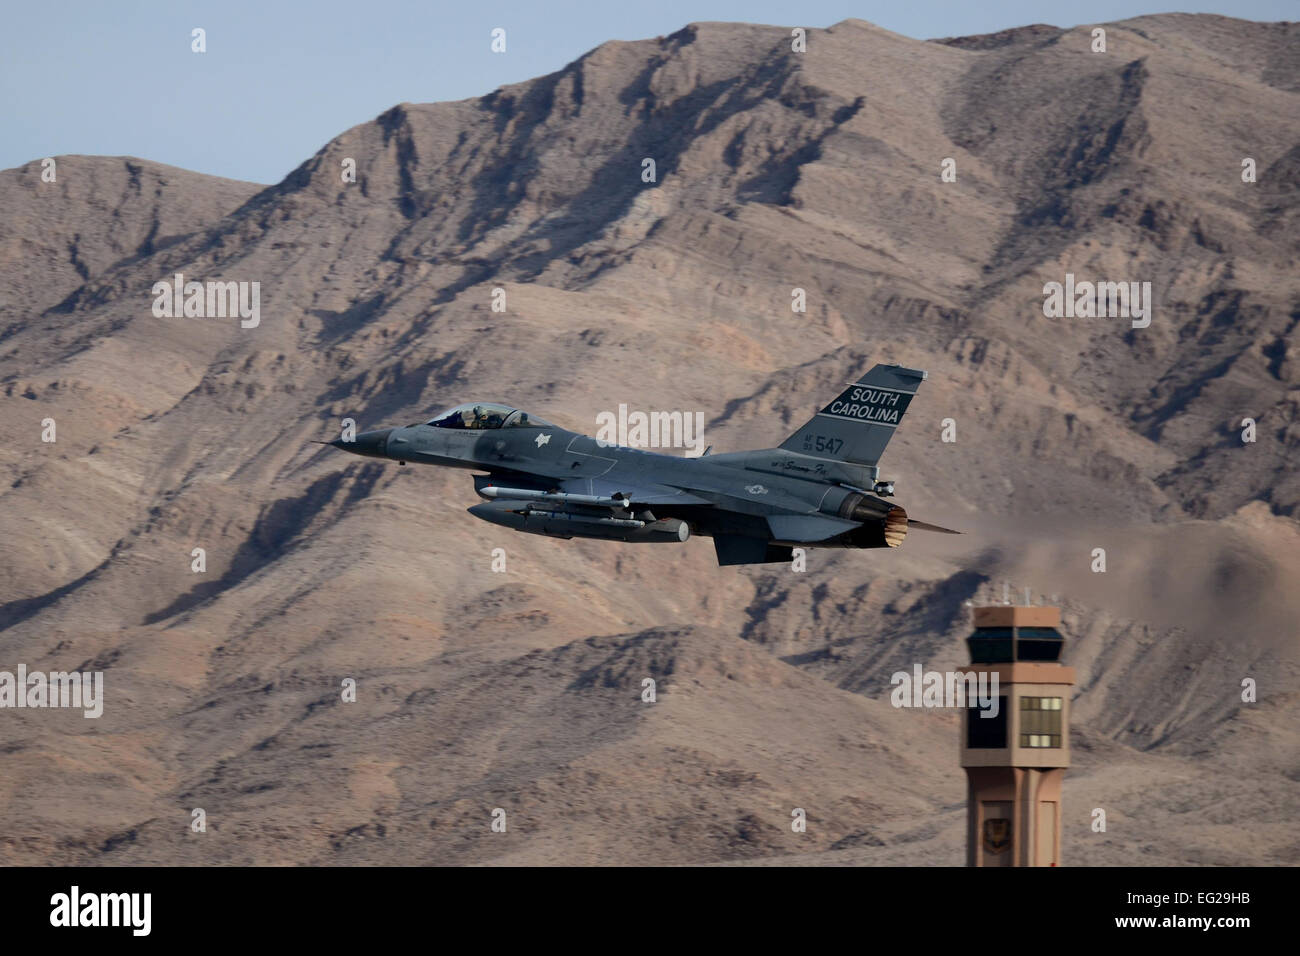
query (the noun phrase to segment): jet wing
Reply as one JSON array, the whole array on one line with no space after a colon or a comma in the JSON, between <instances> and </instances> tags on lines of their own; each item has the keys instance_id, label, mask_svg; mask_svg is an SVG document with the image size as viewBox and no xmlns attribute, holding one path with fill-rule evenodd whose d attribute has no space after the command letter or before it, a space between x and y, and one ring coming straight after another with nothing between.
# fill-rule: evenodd
<instances>
[{"instance_id":1,"label":"jet wing","mask_svg":"<svg viewBox=\"0 0 1300 956\"><path fill-rule=\"evenodd\" d=\"M623 497L631 503L651 506L658 505L713 505L712 501L686 492L674 487L641 480L633 484L623 481L614 481L598 478L573 478L558 482L559 488L563 493L589 495L599 497Z\"/></svg>"}]
</instances>

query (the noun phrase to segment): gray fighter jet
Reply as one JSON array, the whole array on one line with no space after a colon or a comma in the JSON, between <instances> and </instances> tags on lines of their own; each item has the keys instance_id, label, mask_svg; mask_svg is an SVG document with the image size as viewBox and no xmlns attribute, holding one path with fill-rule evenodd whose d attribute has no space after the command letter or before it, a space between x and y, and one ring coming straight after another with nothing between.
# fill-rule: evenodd
<instances>
[{"instance_id":1,"label":"gray fighter jet","mask_svg":"<svg viewBox=\"0 0 1300 956\"><path fill-rule=\"evenodd\" d=\"M908 518L903 508L887 500L894 492L893 482L880 480L878 462L927 372L891 365L875 365L777 448L684 458L610 444L556 426L511 406L493 403L461 404L426 422L366 432L326 444L363 456L473 469L476 493L486 501L468 509L475 517L516 530L561 538L585 537L634 542L685 542L692 533L712 536L720 566L790 561L793 548L898 548L910 527L947 533L960 533Z\"/></svg>"}]
</instances>

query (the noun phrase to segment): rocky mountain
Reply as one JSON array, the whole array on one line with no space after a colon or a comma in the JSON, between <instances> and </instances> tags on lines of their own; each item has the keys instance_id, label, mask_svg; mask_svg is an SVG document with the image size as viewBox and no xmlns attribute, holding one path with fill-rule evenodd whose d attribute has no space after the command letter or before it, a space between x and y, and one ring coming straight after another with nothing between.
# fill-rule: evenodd
<instances>
[{"instance_id":1,"label":"rocky mountain","mask_svg":"<svg viewBox=\"0 0 1300 956\"><path fill-rule=\"evenodd\" d=\"M0 174L0 516L0 668L103 670L105 712L0 711L0 860L9 863L962 863L965 815L953 712L893 709L888 699L893 670L964 665L969 602L994 599L1005 580L1064 606L1068 661L1079 669L1063 856L1067 864L1300 862L1300 632L1300 343L1300 36L1295 25L1169 14L1106 24L1106 52L1094 52L1091 28L1037 27L924 43L855 20L808 32L806 52L793 52L789 27L699 23L658 39L604 44L558 72L466 102L398 106L331 141L282 182L264 189L130 159L58 156L56 182L42 181L40 160ZM474 520L468 475L350 459L319 445L351 417L363 428L414 421L469 398L505 401L589 434L600 411L631 408L704 412L706 441L720 451L776 445L855 373L878 361L900 361L931 373L883 462L910 514L967 531L960 539L912 534L899 552L810 552L808 567L717 568L708 540L649 548L521 536ZM155 315L156 283L183 280L259 283L258 321ZM1150 284L1149 319L1045 316L1046 285L1078 281ZM807 809L808 833L791 833L793 807ZM1107 808L1108 832L1090 830L1093 808ZM1258 681L1258 702L1242 703L1242 679ZM642 678L657 680L657 702L641 701ZM494 808L509 816L506 834L489 829Z\"/></svg>"}]
</instances>

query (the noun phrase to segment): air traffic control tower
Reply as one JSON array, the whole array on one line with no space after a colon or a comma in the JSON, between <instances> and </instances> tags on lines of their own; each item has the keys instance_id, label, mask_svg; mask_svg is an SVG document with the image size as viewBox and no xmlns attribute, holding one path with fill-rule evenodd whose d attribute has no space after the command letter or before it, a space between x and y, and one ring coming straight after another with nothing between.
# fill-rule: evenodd
<instances>
[{"instance_id":1,"label":"air traffic control tower","mask_svg":"<svg viewBox=\"0 0 1300 956\"><path fill-rule=\"evenodd\" d=\"M962 708L961 762L968 779L967 866L1056 866L1060 858L1062 780L1070 763L1069 730L1070 690L1075 681L1074 669L1059 663L1064 640L1059 631L1060 611L1057 607L1003 605L974 607L974 631L967 640L973 670L998 675L998 709L995 718L982 717L975 707Z\"/></svg>"}]
</instances>

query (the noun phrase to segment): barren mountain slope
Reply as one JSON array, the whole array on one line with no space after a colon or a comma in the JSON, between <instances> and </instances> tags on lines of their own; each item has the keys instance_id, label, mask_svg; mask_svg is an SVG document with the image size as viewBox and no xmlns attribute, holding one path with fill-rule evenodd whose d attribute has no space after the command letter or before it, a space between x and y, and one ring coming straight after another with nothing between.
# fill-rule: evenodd
<instances>
[{"instance_id":1,"label":"barren mountain slope","mask_svg":"<svg viewBox=\"0 0 1300 956\"><path fill-rule=\"evenodd\" d=\"M0 467L4 468L0 669L104 669L108 700L97 722L63 711L5 711L0 728L0 859L17 862L725 862L775 858L848 863L961 863L964 815L954 713L893 710L888 677L896 669L963 665L968 601L1006 579L1062 599L1078 677L1076 766L1066 786L1066 863L1294 863L1300 859L1297 617L1300 262L1300 119L1295 26L1167 14L1107 25L1107 53L1091 53L1090 29L1043 27L923 44L854 20L809 33L807 53L791 53L788 28L703 23L656 40L604 44L559 72L467 102L399 106L333 140L280 184L263 189L137 162L60 157L58 185L40 182L39 162L0 174ZM967 530L962 539L910 535L901 552L811 552L807 570L717 568L707 539L656 548L517 536L465 514L475 499L466 474L361 461L315 445L351 416L361 428L414 421L467 398L500 399L590 434L602 409L700 410L717 451L776 445L854 374L880 360L931 372L883 462L910 514ZM1043 286L1066 277L1152 283L1150 327L1121 318L1045 318ZM154 282L187 279L260 282L261 322L153 316ZM1241 704L1242 678L1259 680L1259 703ZM790 833L792 808L808 810L809 833ZM1094 807L1108 808L1109 833L1088 829ZM343 678L358 680L358 703L339 701ZM506 835L487 828L497 806L511 818ZM194 807L207 810L208 833L188 830ZM507 572L491 573L492 548L506 549ZM1259 422L1256 443L1239 440L1245 417ZM1108 551L1107 573L1091 573L1095 547ZM657 702L641 701L643 677L658 681ZM1244 157L1256 160L1258 183L1241 182ZM44 418L57 421L57 442L40 441ZM206 572L191 571L192 548L206 549ZM791 311L793 289L806 290L807 313Z\"/></svg>"},{"instance_id":2,"label":"barren mountain slope","mask_svg":"<svg viewBox=\"0 0 1300 956\"><path fill-rule=\"evenodd\" d=\"M30 320L31 315L58 304L62 299L118 262L148 255L212 225L259 191L257 185L209 176L133 158L59 156L51 167L41 160L0 173L0 190L6 201L0 227L0 261L5 265L0 291L0 331L12 335L11 323Z\"/></svg>"}]
</instances>

